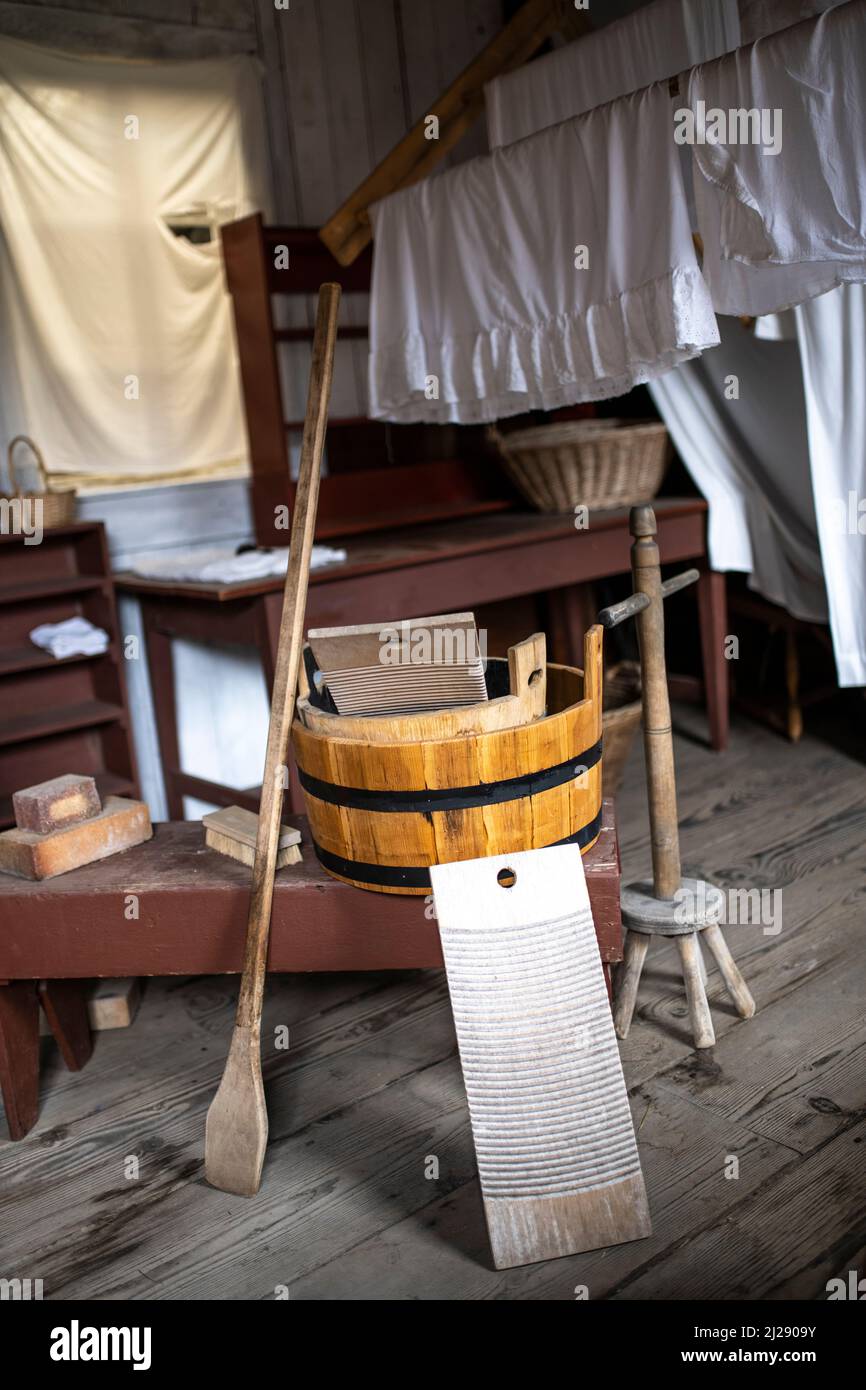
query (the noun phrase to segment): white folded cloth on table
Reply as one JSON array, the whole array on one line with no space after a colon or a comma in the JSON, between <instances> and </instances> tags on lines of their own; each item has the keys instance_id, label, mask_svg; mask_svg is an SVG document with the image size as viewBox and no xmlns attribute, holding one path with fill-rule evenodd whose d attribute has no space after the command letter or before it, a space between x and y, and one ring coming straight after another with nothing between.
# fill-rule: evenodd
<instances>
[{"instance_id":1,"label":"white folded cloth on table","mask_svg":"<svg viewBox=\"0 0 866 1390\"><path fill-rule=\"evenodd\" d=\"M132 572L142 577L168 581L188 582L235 583L286 574L289 552L288 548L248 550L237 555L233 549L217 547L176 551L169 555L159 552L139 555L130 566ZM345 562L348 553L343 549L324 545L313 545L310 569L315 570L333 564Z\"/></svg>"},{"instance_id":2,"label":"white folded cloth on table","mask_svg":"<svg viewBox=\"0 0 866 1390\"><path fill-rule=\"evenodd\" d=\"M866 279L866 0L850 0L812 20L767 37L716 62L694 69L689 81L688 105L695 115L695 134L724 135L722 142L693 144L695 199L704 250L703 268L718 313L759 315L776 312L804 302L845 282ZM731 130L731 113L753 114L768 121L761 139L741 142L745 130ZM723 112L724 122L717 125L716 112ZM778 142L778 153L766 152Z\"/></svg>"},{"instance_id":3,"label":"white folded cloth on table","mask_svg":"<svg viewBox=\"0 0 866 1390\"><path fill-rule=\"evenodd\" d=\"M659 84L394 194L371 208L375 242L370 321L370 416L399 422L470 423L621 394L719 341L709 294L695 259L667 85Z\"/></svg>"},{"instance_id":4,"label":"white folded cloth on table","mask_svg":"<svg viewBox=\"0 0 866 1390\"><path fill-rule=\"evenodd\" d=\"M109 636L107 632L97 627L83 617L74 617L55 624L43 624L32 630L29 635L32 642L58 659L76 655L97 655L107 651L109 644Z\"/></svg>"},{"instance_id":5,"label":"white folded cloth on table","mask_svg":"<svg viewBox=\"0 0 866 1390\"><path fill-rule=\"evenodd\" d=\"M740 25L737 0L714 0L707 4L695 4L695 0L657 0L493 81L484 88L490 149L510 144L657 81L673 77L695 65L731 51L740 43Z\"/></svg>"}]
</instances>

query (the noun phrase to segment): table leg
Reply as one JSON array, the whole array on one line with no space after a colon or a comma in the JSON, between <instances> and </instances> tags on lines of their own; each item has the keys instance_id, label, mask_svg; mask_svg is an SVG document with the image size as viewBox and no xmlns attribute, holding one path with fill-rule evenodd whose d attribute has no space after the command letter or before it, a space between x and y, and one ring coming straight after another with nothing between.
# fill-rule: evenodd
<instances>
[{"instance_id":1,"label":"table leg","mask_svg":"<svg viewBox=\"0 0 866 1390\"><path fill-rule=\"evenodd\" d=\"M722 751L727 747L729 727L729 667L724 648L727 631L727 604L725 575L710 569L704 564L700 568L697 590L704 681L711 745L717 751Z\"/></svg>"},{"instance_id":2,"label":"table leg","mask_svg":"<svg viewBox=\"0 0 866 1390\"><path fill-rule=\"evenodd\" d=\"M88 1019L87 1000L87 989L89 982L76 979L62 980L42 980L39 985L39 998L68 1070L79 1071L92 1055L92 1037Z\"/></svg>"},{"instance_id":3,"label":"table leg","mask_svg":"<svg viewBox=\"0 0 866 1390\"><path fill-rule=\"evenodd\" d=\"M35 1123L38 1111L39 1049L39 1008L35 981L27 980L0 985L0 1083L11 1140L22 1139Z\"/></svg>"},{"instance_id":4,"label":"table leg","mask_svg":"<svg viewBox=\"0 0 866 1390\"><path fill-rule=\"evenodd\" d=\"M180 759L174 679L172 639L158 628L150 619L147 603L142 600L142 616L146 638L148 665L169 818L173 820L184 819L183 796L177 785L177 775L180 771Z\"/></svg>"}]
</instances>

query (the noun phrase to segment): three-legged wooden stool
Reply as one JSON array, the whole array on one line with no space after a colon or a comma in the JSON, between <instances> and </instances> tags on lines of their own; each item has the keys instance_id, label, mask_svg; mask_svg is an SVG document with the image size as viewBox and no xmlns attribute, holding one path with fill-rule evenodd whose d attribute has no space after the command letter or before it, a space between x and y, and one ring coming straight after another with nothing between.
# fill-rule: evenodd
<instances>
[{"instance_id":1,"label":"three-legged wooden stool","mask_svg":"<svg viewBox=\"0 0 866 1390\"><path fill-rule=\"evenodd\" d=\"M696 581L698 573L691 569L662 583L654 513L650 505L632 507L629 522L633 541L631 556L635 592L627 599L600 612L598 621L610 629L635 616L641 660L643 733L647 777L653 882L629 884L622 892L622 921L628 932L623 965L617 982L614 1010L615 1027L620 1039L627 1036L634 1010L639 982L651 934L674 936L677 941L696 1048L712 1047L715 1039L707 998L699 937L705 937L741 1016L752 1017L756 1005L725 943L718 925L723 898L719 889L700 880L682 878L681 871L671 719L664 650L664 600Z\"/></svg>"},{"instance_id":2,"label":"three-legged wooden stool","mask_svg":"<svg viewBox=\"0 0 866 1390\"><path fill-rule=\"evenodd\" d=\"M717 921L720 907L711 886L694 879L684 878L678 894L671 900L661 900L654 896L651 885L635 884L624 888L622 896L622 916L627 935L623 962L618 971L614 1020L617 1034L622 1040L627 1037L634 1012L640 979L652 935L675 937L679 953L695 1047L700 1049L714 1046L715 1037L706 990L706 978L700 943L704 941L712 953L730 995L741 1017L752 1018L756 1006L748 987L725 941Z\"/></svg>"}]
</instances>

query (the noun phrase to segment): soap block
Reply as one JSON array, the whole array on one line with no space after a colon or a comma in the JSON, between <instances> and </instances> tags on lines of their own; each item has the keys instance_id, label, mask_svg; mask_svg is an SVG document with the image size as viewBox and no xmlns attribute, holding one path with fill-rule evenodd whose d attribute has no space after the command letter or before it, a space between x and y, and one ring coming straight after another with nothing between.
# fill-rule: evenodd
<instances>
[{"instance_id":1,"label":"soap block","mask_svg":"<svg viewBox=\"0 0 866 1390\"><path fill-rule=\"evenodd\" d=\"M47 834L16 828L0 834L0 870L31 880L50 878L127 849L150 838L152 831L148 809L145 803L109 796L99 814Z\"/></svg>"},{"instance_id":2,"label":"soap block","mask_svg":"<svg viewBox=\"0 0 866 1390\"><path fill-rule=\"evenodd\" d=\"M19 829L44 835L98 815L102 808L94 777L75 774L66 774L15 792L12 799L16 824Z\"/></svg>"}]
</instances>

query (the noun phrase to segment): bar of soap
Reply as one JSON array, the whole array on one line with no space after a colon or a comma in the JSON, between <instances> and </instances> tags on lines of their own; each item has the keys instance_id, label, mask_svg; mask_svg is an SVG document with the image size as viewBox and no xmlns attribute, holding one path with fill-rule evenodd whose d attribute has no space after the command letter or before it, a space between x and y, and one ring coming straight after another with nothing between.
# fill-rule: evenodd
<instances>
[{"instance_id":1,"label":"bar of soap","mask_svg":"<svg viewBox=\"0 0 866 1390\"><path fill-rule=\"evenodd\" d=\"M99 814L46 834L15 828L0 834L0 870L33 880L46 879L121 852L150 838L152 830L146 803L110 796Z\"/></svg>"},{"instance_id":2,"label":"bar of soap","mask_svg":"<svg viewBox=\"0 0 866 1390\"><path fill-rule=\"evenodd\" d=\"M94 777L75 774L66 774L18 791L13 794L13 809L18 829L41 834L47 834L98 815L102 808L99 794Z\"/></svg>"}]
</instances>

